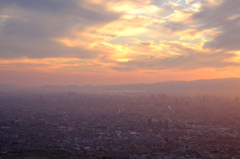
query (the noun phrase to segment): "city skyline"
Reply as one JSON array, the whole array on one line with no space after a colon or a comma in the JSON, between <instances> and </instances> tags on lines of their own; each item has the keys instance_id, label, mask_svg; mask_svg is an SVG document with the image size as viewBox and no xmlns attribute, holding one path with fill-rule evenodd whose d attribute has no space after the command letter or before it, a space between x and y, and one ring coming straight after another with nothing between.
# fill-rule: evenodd
<instances>
[{"instance_id":1,"label":"city skyline","mask_svg":"<svg viewBox=\"0 0 240 159\"><path fill-rule=\"evenodd\" d=\"M84 85L88 84L95 85L110 85L136 83L151 83L178 80L190 81L201 79L240 78L240 35L240 13L240 0L125 0L121 1L91 0L57 0L34 1L26 0L0 0L0 72L1 76L0 83L22 86L39 86L48 84L61 85Z\"/></svg>"}]
</instances>

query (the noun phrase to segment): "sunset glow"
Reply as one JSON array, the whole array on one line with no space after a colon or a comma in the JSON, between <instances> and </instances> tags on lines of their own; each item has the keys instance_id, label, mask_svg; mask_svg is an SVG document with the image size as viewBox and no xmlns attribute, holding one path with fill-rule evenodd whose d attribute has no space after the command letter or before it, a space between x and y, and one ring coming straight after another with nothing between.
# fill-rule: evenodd
<instances>
[{"instance_id":1,"label":"sunset glow","mask_svg":"<svg viewBox=\"0 0 240 159\"><path fill-rule=\"evenodd\" d=\"M162 82L172 80L185 80L231 78L235 77L240 78L240 17L239 13L240 5L240 0L124 0L120 1L116 0L109 1L105 0L64 0L54 1L50 0L38 1L2 0L0 4L0 83L27 86L37 86L49 84L67 85L71 84L84 85L88 84L95 85Z\"/></svg>"}]
</instances>

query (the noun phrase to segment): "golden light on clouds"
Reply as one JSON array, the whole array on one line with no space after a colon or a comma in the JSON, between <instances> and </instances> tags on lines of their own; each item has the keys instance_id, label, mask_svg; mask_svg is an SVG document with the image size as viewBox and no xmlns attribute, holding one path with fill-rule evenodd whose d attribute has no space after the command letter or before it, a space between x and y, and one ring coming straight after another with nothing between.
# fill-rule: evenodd
<instances>
[{"instance_id":1,"label":"golden light on clouds","mask_svg":"<svg viewBox=\"0 0 240 159\"><path fill-rule=\"evenodd\" d=\"M236 51L232 52L228 52L231 54L235 54L235 56L230 59L227 59L227 61L236 62L236 63L240 63L240 51Z\"/></svg>"},{"instance_id":2,"label":"golden light on clouds","mask_svg":"<svg viewBox=\"0 0 240 159\"><path fill-rule=\"evenodd\" d=\"M125 58L127 59L117 59L118 62L128 62L132 59Z\"/></svg>"},{"instance_id":3,"label":"golden light on clouds","mask_svg":"<svg viewBox=\"0 0 240 159\"><path fill-rule=\"evenodd\" d=\"M24 2L14 0L10 3L4 3L0 9L0 71L10 77L10 72L23 71L26 75L32 71L38 73L40 77L42 73L48 73L69 76L78 79L84 75L85 80L81 82L76 82L82 80L76 80L75 84L102 84L96 79L106 80L110 84L112 79L119 79L119 81L115 80L112 84L149 82L153 82L173 80L187 80L234 77L240 77L237 73L239 68L240 58L240 52L239 37L240 32L239 25L240 16L238 12L240 8L237 1L233 0L229 3L225 0L168 0L164 1L152 0L129 0L117 1L99 0L67 1L61 2L48 0L42 5L36 2L29 2L30 6ZM49 74L49 80L54 78ZM98 72L97 78L93 77Z\"/></svg>"}]
</instances>

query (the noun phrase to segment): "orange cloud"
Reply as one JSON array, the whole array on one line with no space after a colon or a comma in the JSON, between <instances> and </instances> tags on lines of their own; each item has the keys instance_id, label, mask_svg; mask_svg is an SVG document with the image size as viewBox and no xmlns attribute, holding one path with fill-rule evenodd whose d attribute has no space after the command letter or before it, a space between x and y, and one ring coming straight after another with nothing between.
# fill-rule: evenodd
<instances>
[{"instance_id":1,"label":"orange cloud","mask_svg":"<svg viewBox=\"0 0 240 159\"><path fill-rule=\"evenodd\" d=\"M37 80L29 74L35 72L43 79L45 78L44 73L48 74L51 81L57 80L50 74L54 74L70 82L75 82L67 78L63 75L76 78L75 83L83 76L87 76L82 83L86 84L90 81L100 84L102 83L92 78L97 78L108 81L113 80L112 84L120 84L121 81L135 83L134 81L145 82L153 82L164 81L173 79L180 80L189 80L205 78L237 77L240 62L239 47L238 43L239 39L239 17L237 5L220 0L186 0L186 4L181 1L167 1L160 3L150 0L111 0L68 1L60 2L65 5L53 5L58 1L51 1L46 9L36 2L32 2L32 8L20 1L13 0L14 5L2 5L7 7L0 11L0 70L10 77L15 77L12 72L24 72L28 77ZM48 0L43 3L48 5ZM221 9L227 6L226 10Z\"/></svg>"}]
</instances>

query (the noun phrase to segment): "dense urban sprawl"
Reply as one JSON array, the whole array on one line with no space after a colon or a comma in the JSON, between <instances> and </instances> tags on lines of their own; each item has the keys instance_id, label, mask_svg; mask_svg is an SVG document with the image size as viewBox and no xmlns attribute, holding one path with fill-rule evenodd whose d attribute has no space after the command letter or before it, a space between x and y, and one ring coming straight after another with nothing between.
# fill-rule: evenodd
<instances>
[{"instance_id":1,"label":"dense urban sprawl","mask_svg":"<svg viewBox=\"0 0 240 159\"><path fill-rule=\"evenodd\" d=\"M121 93L109 94L84 94L72 92L51 94L50 93L16 94L12 94L0 93L0 158L45 158L89 158L138 159L189 159L236 158L240 158L240 129L239 125L240 121L240 102L238 98L232 97L208 95L190 96L181 95L175 96L160 94L133 94L133 95Z\"/></svg>"}]
</instances>

